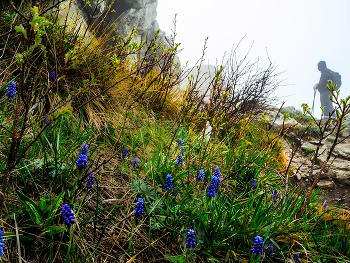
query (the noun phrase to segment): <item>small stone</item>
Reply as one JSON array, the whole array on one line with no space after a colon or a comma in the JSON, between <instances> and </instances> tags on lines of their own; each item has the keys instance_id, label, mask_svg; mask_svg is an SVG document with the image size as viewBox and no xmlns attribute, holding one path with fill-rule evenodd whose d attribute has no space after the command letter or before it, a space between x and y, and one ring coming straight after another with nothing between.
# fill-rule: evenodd
<instances>
[{"instance_id":1,"label":"small stone","mask_svg":"<svg viewBox=\"0 0 350 263\"><path fill-rule=\"evenodd\" d=\"M316 145L320 144L319 143L319 141L313 140L312 140L308 142L311 144ZM324 142L321 142L321 145L324 145Z\"/></svg>"},{"instance_id":2,"label":"small stone","mask_svg":"<svg viewBox=\"0 0 350 263\"><path fill-rule=\"evenodd\" d=\"M334 188L334 184L333 180L320 180L317 184L317 186L321 188L322 189L327 190L332 189Z\"/></svg>"}]
</instances>

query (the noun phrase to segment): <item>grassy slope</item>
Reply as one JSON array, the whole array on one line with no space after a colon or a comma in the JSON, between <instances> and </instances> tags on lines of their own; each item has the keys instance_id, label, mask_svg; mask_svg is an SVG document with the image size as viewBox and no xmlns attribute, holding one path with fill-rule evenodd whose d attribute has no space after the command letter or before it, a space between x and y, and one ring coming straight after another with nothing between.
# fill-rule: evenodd
<instances>
[{"instance_id":1,"label":"grassy slope","mask_svg":"<svg viewBox=\"0 0 350 263\"><path fill-rule=\"evenodd\" d=\"M16 233L18 229L22 255L27 260L57 262L97 262L130 260L145 262L172 260L176 262L218 260L257 261L263 258L251 255L254 237L258 235L264 238L264 248L271 242L274 246L274 254L271 258L264 254L263 260L272 262L283 261L298 253L306 260L305 248L314 262L320 259L335 261L334 257L348 257L348 245L341 242L348 237L348 214L335 214L335 210L323 209L314 195L306 214L298 221L294 220L303 200L297 188L284 193L283 178L278 177L278 170L285 165L278 143L270 143L275 134L264 137L267 132L265 124L249 122L244 118L235 126L225 130L225 134L216 131L208 144L201 136L200 126L202 122L200 111L190 124L186 121L190 111L182 111L187 104L170 90L174 78L165 74L159 75L159 69L154 69L145 74L130 74L137 63L130 64L127 58L133 51L122 47L106 50L103 39L87 44L71 31L66 32L56 25L47 29L43 41L49 56L41 61L31 60L27 87L36 86L29 97L41 92L48 82L51 90L30 118L19 154L36 136L44 125L45 117L50 117L50 124L38 138L13 171L9 183L5 211L2 217L2 225L7 239L3 259L13 263L18 257ZM11 131L14 117L15 100L7 99L5 92L8 82L19 75L17 63L12 63L16 48L25 50L19 34L13 33L8 41L4 58L0 63L2 94L2 125ZM206 194L215 167L220 167L221 181L216 198L208 198ZM4 170L11 140L11 132L2 129L0 144L2 160L0 168ZM76 215L76 223L69 227L64 225L58 209L63 204L69 204ZM78 169L76 165L82 142L89 145L87 169ZM186 234L190 229L195 229L197 249L186 249ZM144 216L138 218L133 215L137 199L141 197L145 200ZM95 173L96 185L90 191L85 185L90 172ZM165 176L172 174L172 190L165 190ZM118 83L92 102L86 102L114 83ZM198 169L206 169L204 182L197 179ZM61 79L51 80L47 77L53 69ZM63 114L62 105L73 107L73 113ZM176 164L177 156L184 151L183 165ZM66 65L63 57L73 50L74 54ZM279 197L276 201L271 197L274 189L278 189ZM120 158L124 147L129 149L127 158ZM135 157L139 160L136 170L131 165ZM254 177L258 181L256 189L251 187ZM181 138L183 142L180 148L176 142ZM178 196L174 196L174 189L178 189ZM0 34L7 31L4 25ZM61 201L56 198L64 193ZM34 217L39 214L40 220Z\"/></svg>"}]
</instances>

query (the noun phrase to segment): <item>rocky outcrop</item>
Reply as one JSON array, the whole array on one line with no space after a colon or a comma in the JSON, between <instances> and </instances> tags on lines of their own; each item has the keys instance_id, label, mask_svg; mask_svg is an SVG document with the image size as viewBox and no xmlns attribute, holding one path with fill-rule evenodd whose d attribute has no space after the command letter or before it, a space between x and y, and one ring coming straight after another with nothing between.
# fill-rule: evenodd
<instances>
[{"instance_id":1,"label":"rocky outcrop","mask_svg":"<svg viewBox=\"0 0 350 263\"><path fill-rule=\"evenodd\" d=\"M81 11L80 13L86 22L87 25L94 23L96 25L100 25L97 35L103 33L107 26L110 28L116 28L117 33L125 37L131 33L133 26L138 33L134 38L135 42L139 42L143 39L147 39L149 42L154 36L156 31L160 30L159 25L156 19L158 0L92 0L88 1L80 0L72 0L71 4L74 10L76 9ZM167 36L165 32L160 31L157 42L161 41L163 46L167 48L171 46L171 38ZM179 63L178 58L174 61Z\"/></svg>"}]
</instances>

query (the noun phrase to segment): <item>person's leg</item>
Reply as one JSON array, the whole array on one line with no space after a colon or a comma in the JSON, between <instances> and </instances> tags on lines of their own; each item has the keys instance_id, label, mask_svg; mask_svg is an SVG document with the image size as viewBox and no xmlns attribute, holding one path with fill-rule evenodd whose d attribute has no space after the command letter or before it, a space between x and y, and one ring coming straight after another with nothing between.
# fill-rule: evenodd
<instances>
[{"instance_id":1,"label":"person's leg","mask_svg":"<svg viewBox=\"0 0 350 263\"><path fill-rule=\"evenodd\" d=\"M324 93L320 93L321 107L324 107L325 105L324 116L329 116L331 113L333 117L334 115L333 111L334 111L333 105L329 98L329 96L332 94L329 92L322 92Z\"/></svg>"}]
</instances>

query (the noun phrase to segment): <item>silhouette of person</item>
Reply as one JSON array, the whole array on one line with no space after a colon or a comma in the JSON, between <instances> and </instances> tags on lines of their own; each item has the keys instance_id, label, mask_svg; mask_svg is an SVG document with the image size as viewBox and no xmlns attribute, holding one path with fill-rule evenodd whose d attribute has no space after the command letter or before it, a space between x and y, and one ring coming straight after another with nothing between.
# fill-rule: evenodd
<instances>
[{"instance_id":1,"label":"silhouette of person","mask_svg":"<svg viewBox=\"0 0 350 263\"><path fill-rule=\"evenodd\" d=\"M326 63L325 61L320 61L318 64L318 69L321 73L321 75L319 83L315 84L313 88L318 90L320 94L320 97L321 107L325 107L325 109L323 115L326 116L334 116L334 109L333 104L330 99L329 97L331 93L326 87L328 83L328 80L332 80L332 72L331 70L327 68Z\"/></svg>"}]
</instances>

